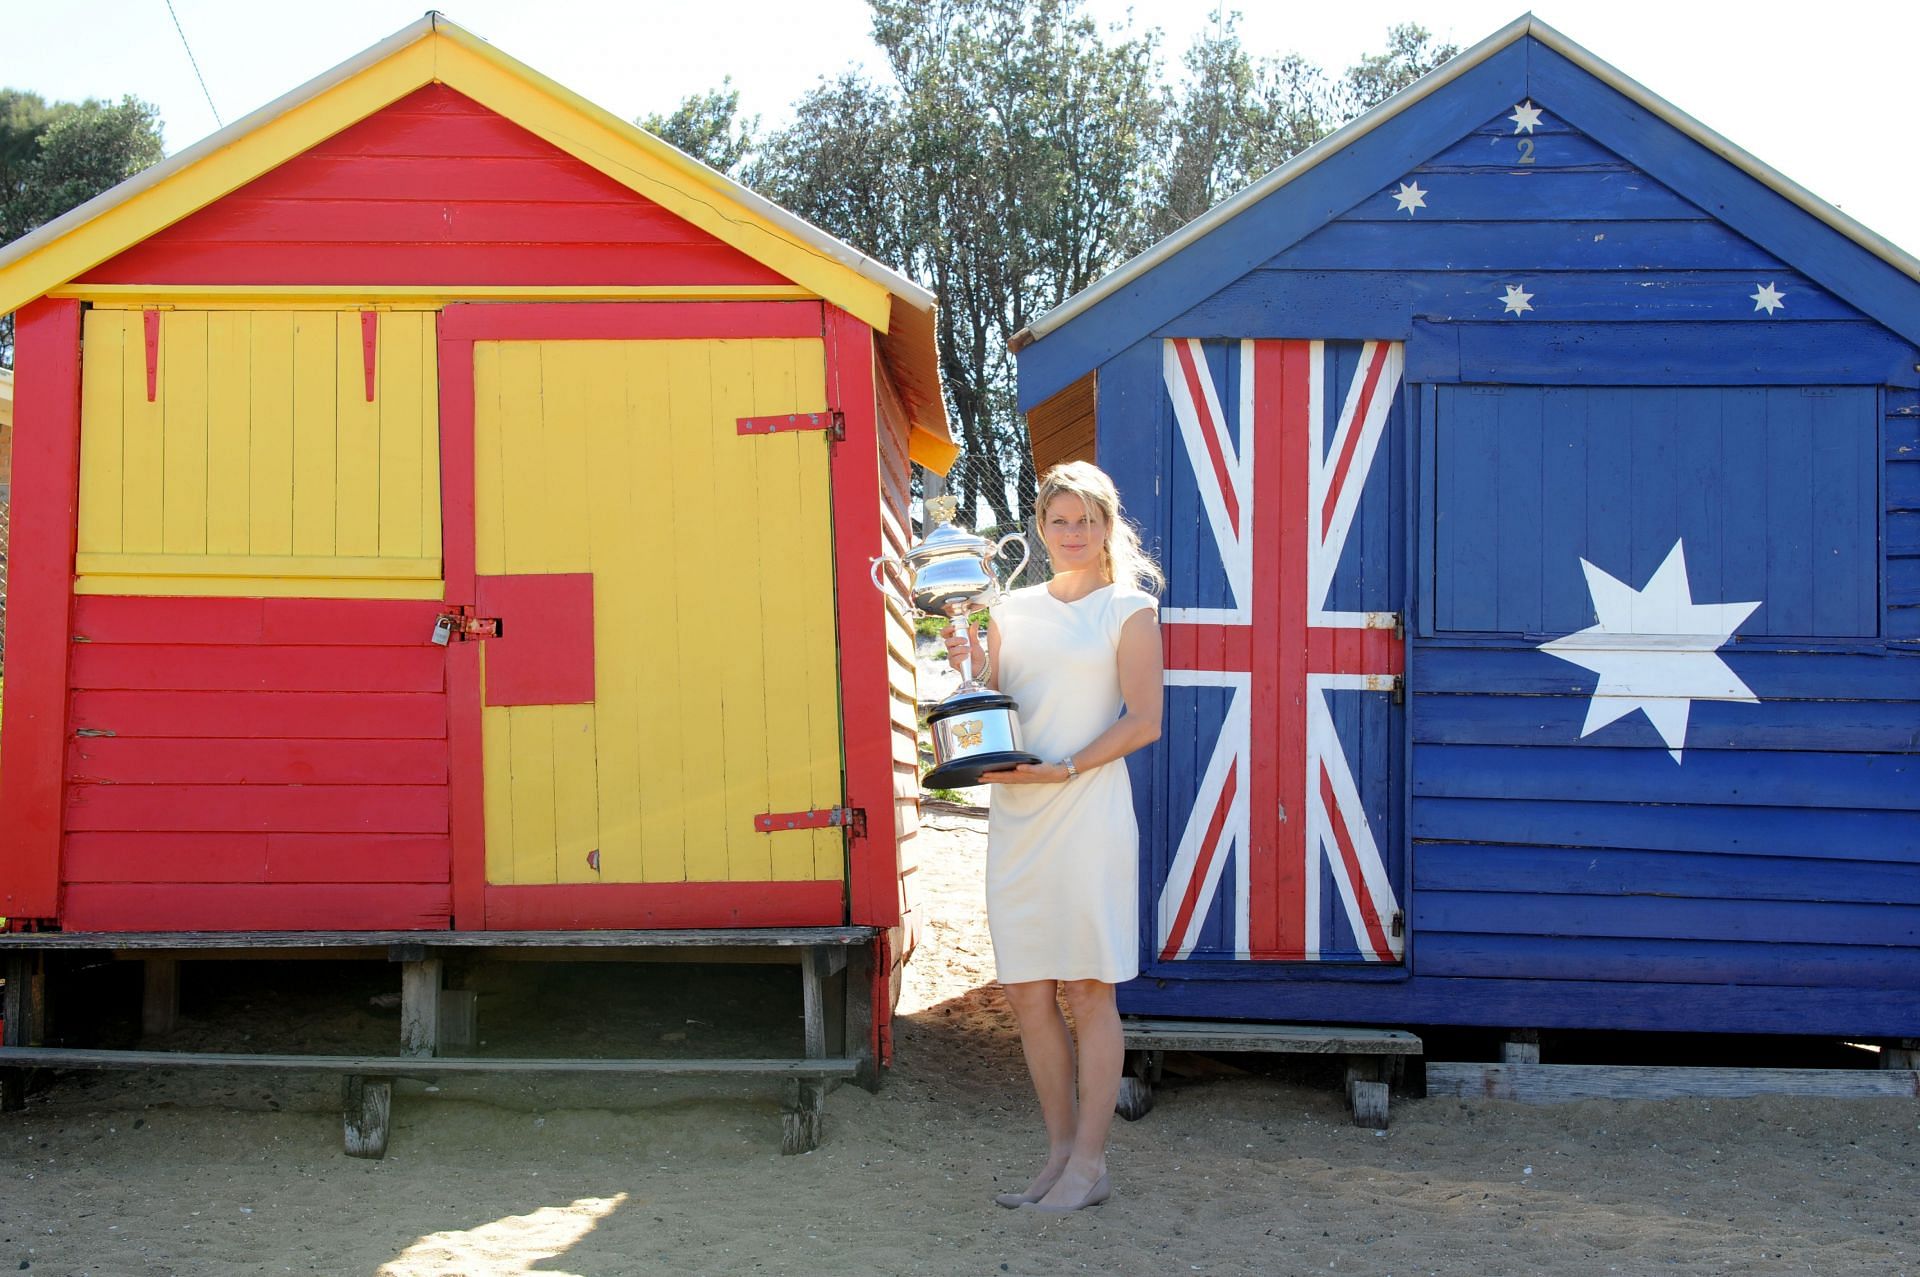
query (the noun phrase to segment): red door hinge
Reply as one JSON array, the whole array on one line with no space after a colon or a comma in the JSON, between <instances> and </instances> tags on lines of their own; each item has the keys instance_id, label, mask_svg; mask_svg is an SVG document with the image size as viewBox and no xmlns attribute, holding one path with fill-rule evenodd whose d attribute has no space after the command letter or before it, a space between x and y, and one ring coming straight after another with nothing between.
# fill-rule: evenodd
<instances>
[{"instance_id":1,"label":"red door hinge","mask_svg":"<svg viewBox=\"0 0 1920 1277\"><path fill-rule=\"evenodd\" d=\"M812 829L832 827L847 827L854 837L865 838L867 831L865 809L836 807L794 812L765 813L754 817L755 831L766 833L800 829Z\"/></svg>"},{"instance_id":2,"label":"red door hinge","mask_svg":"<svg viewBox=\"0 0 1920 1277\"><path fill-rule=\"evenodd\" d=\"M838 410L821 413L801 413L737 418L737 435L763 435L808 430L818 430L827 432L831 441L840 442L846 438L844 413Z\"/></svg>"}]
</instances>

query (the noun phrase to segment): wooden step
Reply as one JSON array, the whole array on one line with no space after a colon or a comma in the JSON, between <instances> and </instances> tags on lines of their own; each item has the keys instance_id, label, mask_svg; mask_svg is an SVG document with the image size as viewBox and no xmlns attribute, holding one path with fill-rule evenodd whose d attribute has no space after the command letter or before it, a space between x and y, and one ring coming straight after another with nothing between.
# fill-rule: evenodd
<instances>
[{"instance_id":1,"label":"wooden step","mask_svg":"<svg viewBox=\"0 0 1920 1277\"><path fill-rule=\"evenodd\" d=\"M1254 1023L1138 1018L1122 1018L1126 1048L1134 1050L1229 1051L1318 1054L1420 1055L1424 1049L1420 1037L1401 1030L1272 1023Z\"/></svg>"}]
</instances>

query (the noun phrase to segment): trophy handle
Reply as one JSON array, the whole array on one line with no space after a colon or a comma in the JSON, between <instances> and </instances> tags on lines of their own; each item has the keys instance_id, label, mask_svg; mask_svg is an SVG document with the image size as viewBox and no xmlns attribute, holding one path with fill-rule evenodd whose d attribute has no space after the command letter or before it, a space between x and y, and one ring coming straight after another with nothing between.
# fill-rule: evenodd
<instances>
[{"instance_id":1,"label":"trophy handle","mask_svg":"<svg viewBox=\"0 0 1920 1277\"><path fill-rule=\"evenodd\" d=\"M1022 549L1022 556L1019 563L1006 579L1010 583L1016 581L1030 561L1030 547L1027 539L1022 533L1014 532L1002 537L994 546L990 556L997 558L1003 548L1011 542L1019 542Z\"/></svg>"},{"instance_id":2,"label":"trophy handle","mask_svg":"<svg viewBox=\"0 0 1920 1277\"><path fill-rule=\"evenodd\" d=\"M901 566L900 561L890 556L878 556L870 560L870 577L874 586L884 594L888 588L887 583L881 579L881 568L886 565Z\"/></svg>"}]
</instances>

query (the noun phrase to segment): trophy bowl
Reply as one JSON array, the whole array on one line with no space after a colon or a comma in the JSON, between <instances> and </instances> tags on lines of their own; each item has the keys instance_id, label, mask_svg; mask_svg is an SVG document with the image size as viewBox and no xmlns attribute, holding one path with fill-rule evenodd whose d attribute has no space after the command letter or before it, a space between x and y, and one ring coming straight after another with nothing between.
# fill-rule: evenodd
<instances>
[{"instance_id":1,"label":"trophy bowl","mask_svg":"<svg viewBox=\"0 0 1920 1277\"><path fill-rule=\"evenodd\" d=\"M928 499L925 511L936 526L901 558L874 558L870 572L875 587L886 592L881 569L889 565L907 574L912 612L916 617L945 616L967 628L974 614L993 606L1005 591L994 571L993 560L1009 543L1019 542L1023 556L1008 580L1016 578L1027 563L1027 541L1017 532L994 542L953 525L957 502L952 496ZM1043 761L1022 746L1015 699L985 685L975 676L970 650L960 686L927 714L936 764L921 780L928 788L956 788L974 785L984 773Z\"/></svg>"}]
</instances>

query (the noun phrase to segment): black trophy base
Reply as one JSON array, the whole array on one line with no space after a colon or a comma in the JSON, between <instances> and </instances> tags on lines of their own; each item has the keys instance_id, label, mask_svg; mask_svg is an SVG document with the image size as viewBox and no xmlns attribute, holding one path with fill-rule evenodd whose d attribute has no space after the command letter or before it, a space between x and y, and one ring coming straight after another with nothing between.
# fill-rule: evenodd
<instances>
[{"instance_id":1,"label":"black trophy base","mask_svg":"<svg viewBox=\"0 0 1920 1277\"><path fill-rule=\"evenodd\" d=\"M921 784L925 788L962 788L976 785L982 775L992 771L1009 770L1021 764L1038 764L1043 761L1037 755L1023 751L997 751L951 760L923 776Z\"/></svg>"}]
</instances>

